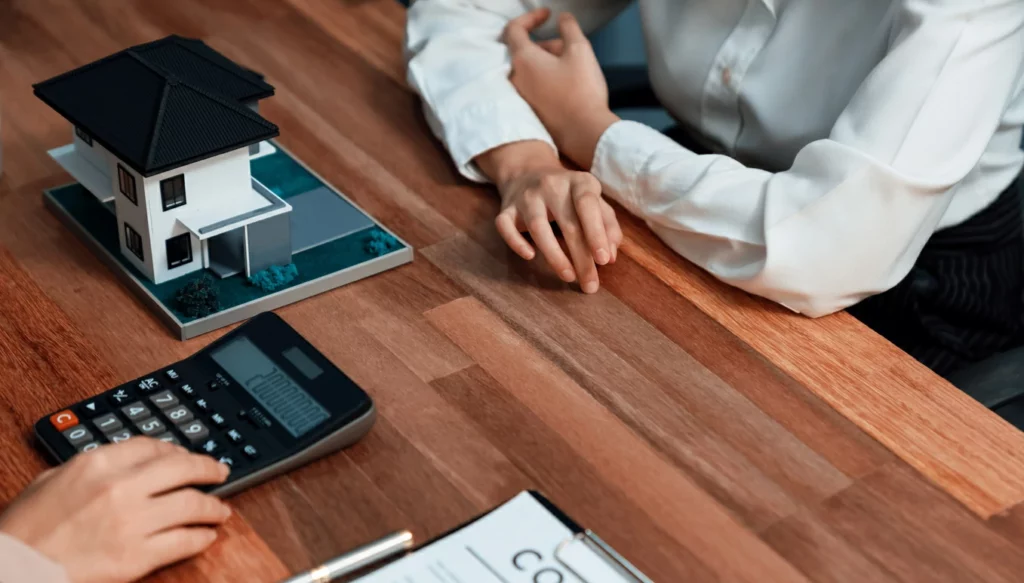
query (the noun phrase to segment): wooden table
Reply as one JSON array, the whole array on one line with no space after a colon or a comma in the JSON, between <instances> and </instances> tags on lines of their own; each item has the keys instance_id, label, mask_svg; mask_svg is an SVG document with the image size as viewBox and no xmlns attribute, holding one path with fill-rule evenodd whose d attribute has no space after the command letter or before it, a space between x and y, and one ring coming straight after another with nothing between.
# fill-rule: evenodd
<instances>
[{"instance_id":1,"label":"wooden table","mask_svg":"<svg viewBox=\"0 0 1024 583\"><path fill-rule=\"evenodd\" d=\"M412 527L421 540L442 532L527 488L538 488L624 553L657 581L1020 581L1024 575L1024 438L1017 432L844 314L813 322L721 285L668 251L638 221L623 217L627 239L617 264L602 270L603 291L590 298L509 254L494 233L495 195L460 180L425 126L416 98L405 89L401 45L404 9L391 0L0 0L0 89L5 173L0 184L0 500L10 500L45 464L30 441L31 422L49 411L186 356L219 334L180 343L42 206L41 190L69 180L44 152L70 140L68 124L31 96L30 84L123 48L174 32L203 39L237 61L262 71L279 90L262 111L282 128L281 142L418 249L414 264L280 310L282 315L369 390L383 415L360 445L231 499L238 511L218 545L201 558L165 571L153 580L271 582L394 529Z\"/></svg>"}]
</instances>

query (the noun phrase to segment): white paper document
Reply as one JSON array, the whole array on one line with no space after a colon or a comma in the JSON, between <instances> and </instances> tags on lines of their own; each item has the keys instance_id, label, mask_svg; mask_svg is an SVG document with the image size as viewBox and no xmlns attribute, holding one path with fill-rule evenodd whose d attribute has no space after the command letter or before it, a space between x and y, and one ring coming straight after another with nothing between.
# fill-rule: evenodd
<instances>
[{"instance_id":1,"label":"white paper document","mask_svg":"<svg viewBox=\"0 0 1024 583\"><path fill-rule=\"evenodd\" d=\"M527 491L507 503L466 527L358 580L357 583L621 583L629 581L618 573L605 559L581 542L566 544L575 534Z\"/></svg>"}]
</instances>

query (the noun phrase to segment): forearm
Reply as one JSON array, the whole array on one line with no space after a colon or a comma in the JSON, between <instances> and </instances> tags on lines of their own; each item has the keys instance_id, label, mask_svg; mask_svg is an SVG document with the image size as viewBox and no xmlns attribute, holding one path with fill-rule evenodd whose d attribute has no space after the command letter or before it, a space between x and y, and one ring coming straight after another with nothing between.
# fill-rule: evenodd
<instances>
[{"instance_id":1,"label":"forearm","mask_svg":"<svg viewBox=\"0 0 1024 583\"><path fill-rule=\"evenodd\" d=\"M514 142L529 141L546 142L553 151L554 141L538 117L509 81L511 67L507 48L501 41L503 30L509 21L527 11L520 0L418 0L409 11L406 32L406 52L409 84L423 99L426 116L434 133L443 141L463 175L473 180L483 181L490 176L473 162L485 152ZM557 3L559 8L579 14L588 28L598 27L628 4L628 0L572 0ZM549 34L555 29L552 22L541 34Z\"/></svg>"},{"instance_id":2,"label":"forearm","mask_svg":"<svg viewBox=\"0 0 1024 583\"><path fill-rule=\"evenodd\" d=\"M504 184L525 172L536 170L562 167L558 154L548 143L536 140L526 140L503 145L489 150L478 156L474 160L481 172L496 184Z\"/></svg>"},{"instance_id":3,"label":"forearm","mask_svg":"<svg viewBox=\"0 0 1024 583\"><path fill-rule=\"evenodd\" d=\"M67 575L64 569L59 565L13 537L0 533L0 580L4 583L69 583Z\"/></svg>"}]
</instances>

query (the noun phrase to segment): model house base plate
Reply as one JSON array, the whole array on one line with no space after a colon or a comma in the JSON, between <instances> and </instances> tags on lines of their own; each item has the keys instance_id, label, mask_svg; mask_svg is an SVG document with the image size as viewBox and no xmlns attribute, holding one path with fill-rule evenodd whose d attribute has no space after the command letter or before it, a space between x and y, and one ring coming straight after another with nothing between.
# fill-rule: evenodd
<instances>
[{"instance_id":1,"label":"model house base plate","mask_svg":"<svg viewBox=\"0 0 1024 583\"><path fill-rule=\"evenodd\" d=\"M327 184L278 144L250 160L253 178L291 206L292 261L299 275L284 287L268 293L252 285L243 272L235 273L205 269L159 284L153 283L125 258L120 248L117 218L111 204L102 202L79 182L44 191L44 200L48 207L98 255L131 290L138 295L182 341L260 314L413 261L413 249L385 229L335 189ZM191 318L185 315L176 299L178 290L190 282L203 277L214 278L221 309L203 318ZM50 152L59 161L62 148Z\"/></svg>"}]
</instances>

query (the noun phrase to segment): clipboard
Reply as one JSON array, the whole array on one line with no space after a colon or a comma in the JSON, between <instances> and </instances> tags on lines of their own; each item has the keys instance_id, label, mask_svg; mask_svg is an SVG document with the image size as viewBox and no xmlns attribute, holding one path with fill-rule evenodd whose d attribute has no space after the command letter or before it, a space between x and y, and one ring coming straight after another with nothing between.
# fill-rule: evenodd
<instances>
[{"instance_id":1,"label":"clipboard","mask_svg":"<svg viewBox=\"0 0 1024 583\"><path fill-rule=\"evenodd\" d=\"M592 531L583 527L542 494L536 491L530 490L524 493L530 495L536 502L571 533L569 537L557 544L552 557L562 569L582 583L654 583L650 579ZM516 497L426 542L410 552L407 556L412 556L422 552L428 553L431 546L444 541L471 527L519 497ZM379 569L375 568L355 579L353 583L358 583L366 579L373 579L373 574ZM601 575L589 575L594 572L593 565L602 564ZM509 583L499 573L493 572L496 582ZM390 565L381 565L380 570ZM613 579L609 573L615 574Z\"/></svg>"}]
</instances>

